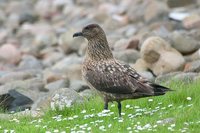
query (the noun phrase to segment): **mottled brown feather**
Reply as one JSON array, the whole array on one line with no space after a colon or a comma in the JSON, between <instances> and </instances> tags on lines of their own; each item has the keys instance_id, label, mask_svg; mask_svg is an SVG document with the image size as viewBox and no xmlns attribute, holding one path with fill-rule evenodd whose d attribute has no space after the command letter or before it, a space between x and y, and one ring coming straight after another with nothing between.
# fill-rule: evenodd
<instances>
[{"instance_id":1,"label":"mottled brown feather","mask_svg":"<svg viewBox=\"0 0 200 133\"><path fill-rule=\"evenodd\" d=\"M88 45L85 59L83 64L82 73L83 77L91 88L96 89L103 96L105 103L105 108L107 110L108 102L113 101L117 101L118 103L119 115L121 115L121 105L120 101L127 99L134 99L144 97L162 95L169 91L170 89L150 82L146 79L142 77L132 68L128 65L123 64L114 59L112 52L107 41L106 36L103 30L99 25L95 24L91 24L83 28L82 32L76 33L75 32L74 37L80 35L84 37L88 40Z\"/></svg>"}]
</instances>

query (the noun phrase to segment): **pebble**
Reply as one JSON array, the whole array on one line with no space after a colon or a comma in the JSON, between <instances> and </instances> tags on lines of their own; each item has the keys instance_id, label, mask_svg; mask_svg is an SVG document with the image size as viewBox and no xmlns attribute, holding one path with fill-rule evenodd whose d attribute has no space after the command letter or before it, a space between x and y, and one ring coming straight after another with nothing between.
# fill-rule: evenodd
<instances>
[{"instance_id":1,"label":"pebble","mask_svg":"<svg viewBox=\"0 0 200 133\"><path fill-rule=\"evenodd\" d=\"M172 36L172 47L179 51L180 53L185 54L189 54L194 52L200 48L199 42L193 38L187 35L186 35L183 33L176 31L174 32L173 32L171 36Z\"/></svg>"},{"instance_id":2,"label":"pebble","mask_svg":"<svg viewBox=\"0 0 200 133\"><path fill-rule=\"evenodd\" d=\"M17 64L21 59L21 54L20 50L16 48L17 47L12 44L3 44L0 48L0 61L6 63Z\"/></svg>"}]
</instances>

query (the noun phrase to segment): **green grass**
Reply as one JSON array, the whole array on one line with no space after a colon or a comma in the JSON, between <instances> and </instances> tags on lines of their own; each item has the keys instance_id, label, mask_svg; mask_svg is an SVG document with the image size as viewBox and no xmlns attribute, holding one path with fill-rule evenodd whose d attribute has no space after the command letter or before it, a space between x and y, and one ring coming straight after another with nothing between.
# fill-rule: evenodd
<instances>
[{"instance_id":1,"label":"green grass","mask_svg":"<svg viewBox=\"0 0 200 133\"><path fill-rule=\"evenodd\" d=\"M181 82L174 82L167 86L171 88L176 91L174 91L162 96L123 101L122 104L122 112L125 113L122 118L118 118L117 107L116 103L110 103L109 106L110 112L104 114L110 114L110 116L97 116L102 110L103 106L103 102L98 96L93 98L93 99L80 105L76 105L70 108L66 108L65 110L61 111L56 110L54 111L49 110L40 118L22 117L16 119L20 121L19 122L8 120L0 120L0 132L4 132L4 130L13 130L17 133L43 133L47 131L53 132L57 130L59 132L66 131L64 132L82 131L94 133L107 132L119 133L134 132L158 132L167 133L172 130L175 132L188 132L195 133L199 132L200 124L200 82L196 82L191 84L185 84ZM163 124L159 124L159 122L165 119L170 119L174 119L170 122ZM188 101L187 97L191 97L192 99ZM87 118L85 117L90 115L91 117ZM149 101L149 99L153 99L153 101ZM84 114L83 110L87 111Z\"/></svg>"}]
</instances>

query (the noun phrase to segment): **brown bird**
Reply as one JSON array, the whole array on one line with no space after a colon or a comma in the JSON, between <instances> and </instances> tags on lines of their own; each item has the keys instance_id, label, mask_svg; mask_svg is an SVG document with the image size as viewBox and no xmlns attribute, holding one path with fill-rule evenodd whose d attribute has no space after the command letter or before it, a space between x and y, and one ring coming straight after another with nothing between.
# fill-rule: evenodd
<instances>
[{"instance_id":1,"label":"brown bird","mask_svg":"<svg viewBox=\"0 0 200 133\"><path fill-rule=\"evenodd\" d=\"M121 63L114 58L111 50L107 41L105 33L101 27L97 24L90 24L83 28L81 32L77 32L72 36L75 37L82 36L88 40L88 45L85 59L83 63L82 71L82 75L88 84L92 89L96 89L103 98L104 100L104 109L108 109L108 103L115 101L119 104L118 105L119 116L121 116L121 101L128 99L135 99L145 97L162 95L166 93L166 91L170 91L170 89L153 83L142 77L132 68L129 65Z\"/></svg>"}]
</instances>

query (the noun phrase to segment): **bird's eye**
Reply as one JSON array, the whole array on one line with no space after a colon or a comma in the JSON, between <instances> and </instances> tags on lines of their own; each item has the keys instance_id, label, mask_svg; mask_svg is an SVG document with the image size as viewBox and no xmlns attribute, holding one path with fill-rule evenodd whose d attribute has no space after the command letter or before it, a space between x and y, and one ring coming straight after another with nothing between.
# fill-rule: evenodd
<instances>
[{"instance_id":1,"label":"bird's eye","mask_svg":"<svg viewBox=\"0 0 200 133\"><path fill-rule=\"evenodd\" d=\"M90 28L88 26L84 28L87 30Z\"/></svg>"}]
</instances>

